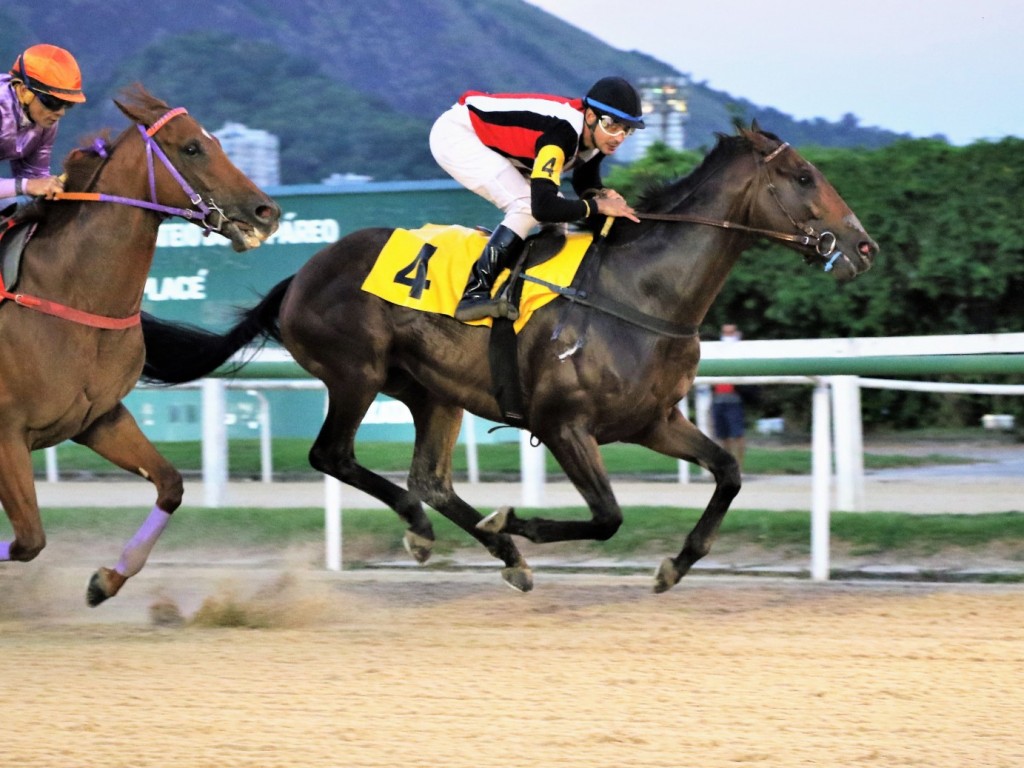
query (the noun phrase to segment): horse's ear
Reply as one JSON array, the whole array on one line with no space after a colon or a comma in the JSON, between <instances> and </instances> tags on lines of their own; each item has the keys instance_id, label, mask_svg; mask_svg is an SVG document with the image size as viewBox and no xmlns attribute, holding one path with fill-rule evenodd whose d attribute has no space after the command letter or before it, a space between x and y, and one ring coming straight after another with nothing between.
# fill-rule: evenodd
<instances>
[{"instance_id":1,"label":"horse's ear","mask_svg":"<svg viewBox=\"0 0 1024 768\"><path fill-rule=\"evenodd\" d=\"M114 103L122 113L134 122L145 124L154 108L154 104L166 107L147 92L141 83L136 82L124 89L121 94L121 99L114 99Z\"/></svg>"},{"instance_id":2,"label":"horse's ear","mask_svg":"<svg viewBox=\"0 0 1024 768\"><path fill-rule=\"evenodd\" d=\"M760 133L761 131L760 127L756 118L753 118L751 122L750 131L754 133Z\"/></svg>"},{"instance_id":3,"label":"horse's ear","mask_svg":"<svg viewBox=\"0 0 1024 768\"><path fill-rule=\"evenodd\" d=\"M775 143L763 132L754 123L750 130L743 132L744 137L749 141L754 149L762 154L767 154L775 148Z\"/></svg>"}]
</instances>

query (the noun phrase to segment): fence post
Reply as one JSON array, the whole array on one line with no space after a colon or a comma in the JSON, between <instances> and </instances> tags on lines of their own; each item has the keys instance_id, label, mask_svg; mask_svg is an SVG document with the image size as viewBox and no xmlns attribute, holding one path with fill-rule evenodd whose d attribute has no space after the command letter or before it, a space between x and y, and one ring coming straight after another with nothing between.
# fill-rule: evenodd
<instances>
[{"instance_id":1,"label":"fence post","mask_svg":"<svg viewBox=\"0 0 1024 768\"><path fill-rule=\"evenodd\" d=\"M832 472L830 398L828 378L821 378L815 387L812 398L812 491L811 514L811 578L816 581L828 581L830 568L829 559L830 536L829 525L830 481Z\"/></svg>"},{"instance_id":2,"label":"fence post","mask_svg":"<svg viewBox=\"0 0 1024 768\"><path fill-rule=\"evenodd\" d=\"M268 398L257 389L247 389L246 393L258 400L258 420L260 431L259 441L260 447L261 483L272 483L273 477L271 412Z\"/></svg>"},{"instance_id":3,"label":"fence post","mask_svg":"<svg viewBox=\"0 0 1024 768\"><path fill-rule=\"evenodd\" d=\"M678 481L683 484L688 484L690 481L690 463L683 460L678 460L677 464L678 472ZM677 407L685 418L689 419L689 396L687 395L677 403Z\"/></svg>"},{"instance_id":4,"label":"fence post","mask_svg":"<svg viewBox=\"0 0 1024 768\"><path fill-rule=\"evenodd\" d=\"M340 481L330 475L324 475L325 511L325 565L328 570L339 572L342 568L342 487Z\"/></svg>"},{"instance_id":5,"label":"fence post","mask_svg":"<svg viewBox=\"0 0 1024 768\"><path fill-rule=\"evenodd\" d=\"M474 414L464 411L463 431L467 461L467 468L468 482L472 484L478 484L480 480L479 475L478 449L476 435L477 422Z\"/></svg>"},{"instance_id":6,"label":"fence post","mask_svg":"<svg viewBox=\"0 0 1024 768\"><path fill-rule=\"evenodd\" d=\"M543 444L531 445L532 436L528 430L520 430L520 451L522 494L522 506L527 507L542 507L543 488L545 481L545 467L546 449Z\"/></svg>"},{"instance_id":7,"label":"fence post","mask_svg":"<svg viewBox=\"0 0 1024 768\"><path fill-rule=\"evenodd\" d=\"M714 439L714 432L711 414L712 396L712 388L704 383L695 387L694 416L694 423L702 433ZM711 477L710 471L700 466L700 475L705 481Z\"/></svg>"},{"instance_id":8,"label":"fence post","mask_svg":"<svg viewBox=\"0 0 1024 768\"><path fill-rule=\"evenodd\" d=\"M836 485L836 508L842 511L864 511L865 505L862 413L859 380L857 376L840 375L831 377L832 399L834 418L834 438Z\"/></svg>"},{"instance_id":9,"label":"fence post","mask_svg":"<svg viewBox=\"0 0 1024 768\"><path fill-rule=\"evenodd\" d=\"M59 469L56 446L51 446L46 448L44 453L45 457L45 470L47 482L54 483L59 482Z\"/></svg>"},{"instance_id":10,"label":"fence post","mask_svg":"<svg viewBox=\"0 0 1024 768\"><path fill-rule=\"evenodd\" d=\"M201 381L202 411L202 471L204 486L204 507L220 507L223 501L228 475L228 447L226 417L226 385L223 379L206 378Z\"/></svg>"}]
</instances>

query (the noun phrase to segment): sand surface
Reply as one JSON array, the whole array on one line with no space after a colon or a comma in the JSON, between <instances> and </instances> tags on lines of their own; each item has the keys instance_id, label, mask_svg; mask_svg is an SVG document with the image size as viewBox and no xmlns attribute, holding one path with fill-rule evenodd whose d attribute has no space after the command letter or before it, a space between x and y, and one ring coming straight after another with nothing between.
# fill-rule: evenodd
<instances>
[{"instance_id":1,"label":"sand surface","mask_svg":"<svg viewBox=\"0 0 1024 768\"><path fill-rule=\"evenodd\" d=\"M505 589L492 573L388 570L334 573L306 569L149 567L111 601L93 610L84 606L81 568L30 565L0 571L0 666L7 704L0 722L5 766L204 767L435 766L439 768L537 766L778 766L978 766L1018 768L1024 760L1024 594L1019 586L817 582L693 575L667 594L653 595L647 575L547 574L527 596ZM185 624L162 628L151 623L154 606L179 610ZM213 614L213 626L200 626L196 618ZM250 626L226 627L225 615Z\"/></svg>"}]
</instances>

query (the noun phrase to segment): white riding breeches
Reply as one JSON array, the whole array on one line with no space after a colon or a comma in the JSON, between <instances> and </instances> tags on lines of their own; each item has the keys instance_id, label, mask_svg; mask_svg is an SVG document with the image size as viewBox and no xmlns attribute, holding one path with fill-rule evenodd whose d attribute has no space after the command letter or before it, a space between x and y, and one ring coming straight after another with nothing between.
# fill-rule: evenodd
<instances>
[{"instance_id":1,"label":"white riding breeches","mask_svg":"<svg viewBox=\"0 0 1024 768\"><path fill-rule=\"evenodd\" d=\"M436 119L429 136L429 146L435 159L441 167L463 186L491 202L506 214L502 224L524 239L539 222L532 216L530 181L508 159L484 145L477 136L471 125L468 107L457 104Z\"/></svg>"}]
</instances>

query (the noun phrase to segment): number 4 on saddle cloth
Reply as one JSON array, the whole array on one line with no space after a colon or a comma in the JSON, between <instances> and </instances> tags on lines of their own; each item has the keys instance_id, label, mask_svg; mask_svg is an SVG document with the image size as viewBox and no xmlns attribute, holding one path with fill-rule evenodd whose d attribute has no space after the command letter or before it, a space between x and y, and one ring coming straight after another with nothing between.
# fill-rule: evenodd
<instances>
[{"instance_id":1,"label":"number 4 on saddle cloth","mask_svg":"<svg viewBox=\"0 0 1024 768\"><path fill-rule=\"evenodd\" d=\"M481 231L460 226L428 224L417 230L396 229L380 253L374 266L362 285L363 290L403 307L452 316L466 285L472 265L480 255L487 241L487 235ZM518 333L535 311L559 296L555 289L570 285L594 236L589 232L569 233L561 250L550 258L531 266L532 239L528 240L526 278L522 283L518 306L520 315L513 328ZM506 269L495 283L494 293L504 290L510 273ZM491 317L468 323L474 325L492 325ZM514 286L513 296L519 292L519 286Z\"/></svg>"}]
</instances>

